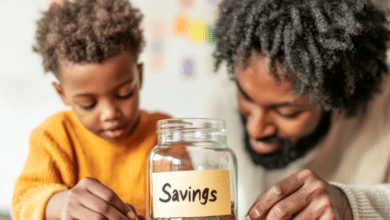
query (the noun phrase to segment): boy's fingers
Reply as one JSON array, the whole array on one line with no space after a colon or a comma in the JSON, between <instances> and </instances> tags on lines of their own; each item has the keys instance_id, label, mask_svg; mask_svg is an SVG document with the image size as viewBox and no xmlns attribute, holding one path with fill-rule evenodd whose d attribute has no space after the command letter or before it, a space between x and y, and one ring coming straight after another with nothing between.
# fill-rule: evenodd
<instances>
[{"instance_id":1,"label":"boy's fingers","mask_svg":"<svg viewBox=\"0 0 390 220\"><path fill-rule=\"evenodd\" d=\"M130 211L132 211L130 207L125 203L110 189L96 179L92 178L86 178L82 179L85 180L84 184L87 190L98 197L110 204L118 210L123 214L126 215Z\"/></svg>"},{"instance_id":2,"label":"boy's fingers","mask_svg":"<svg viewBox=\"0 0 390 220\"><path fill-rule=\"evenodd\" d=\"M85 209L88 209L99 215L101 215L99 219L104 216L107 219L128 219L125 214L121 213L118 209L111 204L99 197L92 193L88 191L87 191L80 196L80 201L81 205L85 207ZM89 217L90 216L86 215L84 217L79 219L85 219L85 217Z\"/></svg>"},{"instance_id":3,"label":"boy's fingers","mask_svg":"<svg viewBox=\"0 0 390 220\"><path fill-rule=\"evenodd\" d=\"M103 219L101 220L109 219L103 215L96 212L86 207L80 206L82 207L79 207L75 210L72 211L72 213L64 213L61 219L65 220L80 219Z\"/></svg>"},{"instance_id":4,"label":"boy's fingers","mask_svg":"<svg viewBox=\"0 0 390 220\"><path fill-rule=\"evenodd\" d=\"M132 220L139 220L139 219L138 217L135 209L134 206L133 206L130 204L126 203L126 205L128 205L131 210L131 212L130 210L127 214L127 218L128 217Z\"/></svg>"}]
</instances>

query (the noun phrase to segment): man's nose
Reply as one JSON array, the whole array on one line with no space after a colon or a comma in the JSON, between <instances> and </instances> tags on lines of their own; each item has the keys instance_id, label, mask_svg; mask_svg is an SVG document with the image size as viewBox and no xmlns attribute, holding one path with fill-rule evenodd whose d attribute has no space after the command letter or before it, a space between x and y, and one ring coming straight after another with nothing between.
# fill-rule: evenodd
<instances>
[{"instance_id":1,"label":"man's nose","mask_svg":"<svg viewBox=\"0 0 390 220\"><path fill-rule=\"evenodd\" d=\"M271 136L276 134L276 127L272 121L267 115L265 110L260 108L258 108L254 110L247 116L247 121L246 128L248 133L251 137L256 139L260 139Z\"/></svg>"},{"instance_id":2,"label":"man's nose","mask_svg":"<svg viewBox=\"0 0 390 220\"><path fill-rule=\"evenodd\" d=\"M101 108L101 120L103 121L107 121L114 120L118 118L120 114L119 108L116 106L114 102L110 101L102 101Z\"/></svg>"}]
</instances>

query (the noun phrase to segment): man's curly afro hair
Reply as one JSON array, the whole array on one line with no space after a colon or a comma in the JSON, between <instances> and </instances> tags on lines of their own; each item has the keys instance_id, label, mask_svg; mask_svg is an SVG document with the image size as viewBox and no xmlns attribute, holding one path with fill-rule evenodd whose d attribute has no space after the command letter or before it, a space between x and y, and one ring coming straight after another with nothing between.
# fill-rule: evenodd
<instances>
[{"instance_id":1,"label":"man's curly afro hair","mask_svg":"<svg viewBox=\"0 0 390 220\"><path fill-rule=\"evenodd\" d=\"M306 91L321 104L324 110L340 111L344 110L347 116L351 116L366 108L368 102L379 89L384 74L387 74L386 52L388 47L389 34L387 13L380 10L367 0L233 0L224 0L220 5L220 15L217 21L214 36L216 43L216 49L214 53L216 71L223 61L227 62L228 71L234 77L237 65L241 65L246 68L253 49L267 55L271 59L270 70L275 77L276 82L283 80L294 80L296 94L303 95ZM276 65L279 61L282 69L286 74L281 76L276 73ZM294 72L294 78L288 77L287 72Z\"/></svg>"},{"instance_id":2,"label":"man's curly afro hair","mask_svg":"<svg viewBox=\"0 0 390 220\"><path fill-rule=\"evenodd\" d=\"M37 45L33 46L33 50L39 53L43 56L43 65L46 72L50 71L57 74L59 58L76 63L89 63L100 62L115 55L123 50L131 50L136 59L144 46L144 40L140 26L142 15L138 9L133 8L128 0L75 0L77 1L64 0L62 5L53 5L43 14L43 18L37 22L38 27L36 33Z\"/></svg>"}]
</instances>

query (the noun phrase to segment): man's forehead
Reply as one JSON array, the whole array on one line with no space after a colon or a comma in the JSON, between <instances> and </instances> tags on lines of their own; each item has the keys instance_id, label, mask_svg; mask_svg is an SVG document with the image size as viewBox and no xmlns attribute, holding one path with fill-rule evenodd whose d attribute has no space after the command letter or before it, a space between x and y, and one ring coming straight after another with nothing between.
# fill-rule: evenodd
<instances>
[{"instance_id":1,"label":"man's forehead","mask_svg":"<svg viewBox=\"0 0 390 220\"><path fill-rule=\"evenodd\" d=\"M298 106L308 104L306 95L301 97L295 94L290 92L285 95L282 95L282 93L277 93L280 91L275 90L271 93L263 92L263 91L255 93L254 96L252 91L257 91L262 89L249 86L242 86L239 81L235 79L235 83L239 92L248 100L252 102L260 103L275 106L273 107L282 106Z\"/></svg>"},{"instance_id":2,"label":"man's forehead","mask_svg":"<svg viewBox=\"0 0 390 220\"><path fill-rule=\"evenodd\" d=\"M242 65L237 69L235 77L240 81L242 86L242 84L246 84L245 86L249 87L257 84L256 81L260 81L271 85L280 89L284 89L287 91L293 90L293 81L288 80L283 76L287 75L281 69L276 67L276 72L272 71L270 63L270 58L266 56L255 54L253 54L250 58L247 66L243 69ZM254 82L246 82L249 77Z\"/></svg>"},{"instance_id":3,"label":"man's forehead","mask_svg":"<svg viewBox=\"0 0 390 220\"><path fill-rule=\"evenodd\" d=\"M283 77L284 73L279 71L279 76L282 75L279 82L273 73L272 75L269 65L269 57L256 53L251 55L253 56L245 69L242 68L237 70L236 74L234 79L240 92L249 100L259 103L289 103L292 105L303 105L313 103L314 100L310 99L308 94L304 94L303 96L298 96L294 90L293 80L287 80Z\"/></svg>"},{"instance_id":4,"label":"man's forehead","mask_svg":"<svg viewBox=\"0 0 390 220\"><path fill-rule=\"evenodd\" d=\"M236 73L240 71L246 70L246 68L250 65L256 65L262 68L262 69L266 69L270 72L274 70L275 75L281 79L279 80L288 80L293 82L295 78L295 75L293 71L289 69L284 66L284 57L278 56L280 57L273 57L271 60L271 56L267 53L263 53L263 52L256 49L252 49L251 54L248 59L247 61L247 65L245 65L241 62L243 62L241 55L237 56L239 57L238 61L235 66L235 71Z\"/></svg>"}]
</instances>

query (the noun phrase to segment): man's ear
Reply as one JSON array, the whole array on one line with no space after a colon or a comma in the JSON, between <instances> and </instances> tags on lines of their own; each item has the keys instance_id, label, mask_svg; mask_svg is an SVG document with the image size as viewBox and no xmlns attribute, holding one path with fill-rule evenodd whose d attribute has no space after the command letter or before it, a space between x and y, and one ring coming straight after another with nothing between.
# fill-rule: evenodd
<instances>
[{"instance_id":1,"label":"man's ear","mask_svg":"<svg viewBox=\"0 0 390 220\"><path fill-rule=\"evenodd\" d=\"M55 82L52 82L52 84L55 89L65 105L67 105L67 106L71 104L67 101L67 100L62 87L61 85Z\"/></svg>"},{"instance_id":2,"label":"man's ear","mask_svg":"<svg viewBox=\"0 0 390 220\"><path fill-rule=\"evenodd\" d=\"M138 75L139 81L140 89L142 88L143 76L143 63L138 63L140 64L137 64Z\"/></svg>"}]
</instances>

